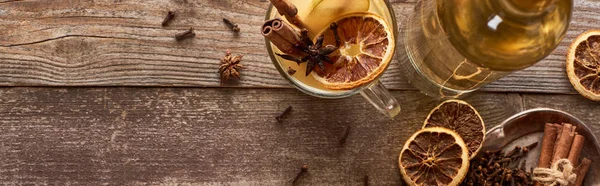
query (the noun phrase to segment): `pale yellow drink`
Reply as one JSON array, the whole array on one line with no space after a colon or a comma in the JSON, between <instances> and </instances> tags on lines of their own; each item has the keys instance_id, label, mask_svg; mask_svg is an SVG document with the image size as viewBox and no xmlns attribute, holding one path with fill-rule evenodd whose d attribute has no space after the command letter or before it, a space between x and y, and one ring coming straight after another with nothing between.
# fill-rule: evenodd
<instances>
[{"instance_id":1,"label":"pale yellow drink","mask_svg":"<svg viewBox=\"0 0 600 186\"><path fill-rule=\"evenodd\" d=\"M305 23L309 27L310 35L313 39L317 37L315 34L328 27L331 22L347 14L359 12L369 12L378 15L384 19L391 26L392 18L384 0L290 0L290 2L298 8L298 15ZM283 59L277 56L276 59L283 70L287 70L291 68L297 71L293 75L285 74L292 78L297 80L311 89L310 91L319 93L320 94L342 94L345 92L354 91L356 90L331 90L326 88L310 75L306 76L306 67L307 63L303 63L299 65L295 62ZM354 10L346 11L342 11L343 13L339 14L335 14L336 6L340 8L351 8ZM316 12L320 10L314 6L327 6L330 11ZM273 52L281 54L282 52L275 46L271 44ZM281 17L276 11L272 11L270 18ZM315 5L320 3L323 5Z\"/></svg>"},{"instance_id":2,"label":"pale yellow drink","mask_svg":"<svg viewBox=\"0 0 600 186\"><path fill-rule=\"evenodd\" d=\"M417 3L414 13L404 25L403 42L405 46L405 52L399 52L398 57L408 78L412 84L426 94L436 97L457 97L480 88L484 85L497 80L514 71L526 68L538 62L547 56L554 50L565 35L570 19L570 14L572 7L572 0L422 0Z\"/></svg>"}]
</instances>

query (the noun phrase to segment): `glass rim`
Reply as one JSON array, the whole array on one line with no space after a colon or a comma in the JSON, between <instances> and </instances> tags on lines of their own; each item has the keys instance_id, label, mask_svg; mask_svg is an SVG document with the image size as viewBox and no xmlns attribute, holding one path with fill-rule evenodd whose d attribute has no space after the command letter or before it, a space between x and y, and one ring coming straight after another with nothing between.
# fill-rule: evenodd
<instances>
[{"instance_id":1,"label":"glass rim","mask_svg":"<svg viewBox=\"0 0 600 186\"><path fill-rule=\"evenodd\" d=\"M399 30L398 25L394 10L389 0L381 0L384 2L387 9L390 15L392 28L394 48L392 50L392 56L391 60L385 68L383 72L376 77L373 81L360 87L351 90L338 92L334 93L320 93L310 90L310 88L314 88L305 84L294 78L290 77L285 69L283 69L274 53L271 43L268 39L265 38L265 44L271 61L282 77L292 84L295 88L306 94L317 97L323 98L334 99L347 97L352 96L359 93L364 89L369 87L373 84L379 83L379 78L385 73L396 56L396 50L397 48L396 43L398 38ZM271 14L273 13L274 7L271 3L268 8L265 17L265 21L271 19L272 19Z\"/></svg>"}]
</instances>

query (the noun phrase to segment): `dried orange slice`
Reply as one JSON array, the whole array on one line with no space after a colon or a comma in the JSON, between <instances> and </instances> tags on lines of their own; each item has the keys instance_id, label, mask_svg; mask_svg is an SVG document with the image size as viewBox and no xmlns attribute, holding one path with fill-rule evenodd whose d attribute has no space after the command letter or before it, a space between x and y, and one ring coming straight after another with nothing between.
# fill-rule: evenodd
<instances>
[{"instance_id":1,"label":"dried orange slice","mask_svg":"<svg viewBox=\"0 0 600 186\"><path fill-rule=\"evenodd\" d=\"M484 140L486 131L484 122L479 113L471 105L464 101L458 100L447 100L436 107L431 111L424 123L423 128L432 127L443 127L449 129L458 133L465 141L469 151L470 158L474 157L480 149Z\"/></svg>"},{"instance_id":2,"label":"dried orange slice","mask_svg":"<svg viewBox=\"0 0 600 186\"><path fill-rule=\"evenodd\" d=\"M377 15L363 12L364 13L355 13L346 15L334 21L338 26L338 31L341 42L338 50L330 55L331 63L325 63L325 69L315 68L315 73L311 73L315 79L329 89L340 90L347 90L362 86L371 82L380 76L388 66L393 55L395 46L393 33L390 26L386 23L384 19ZM336 41L332 30L327 28L316 35L325 37L323 46L330 45L335 45Z\"/></svg>"},{"instance_id":3,"label":"dried orange slice","mask_svg":"<svg viewBox=\"0 0 600 186\"><path fill-rule=\"evenodd\" d=\"M460 184L467 174L469 165L469 153L466 145L461 137L455 132L445 128L439 127L423 128L411 136L406 142L399 156L399 163L400 171L406 183L413 186L420 185L442 185L455 186Z\"/></svg>"},{"instance_id":4,"label":"dried orange slice","mask_svg":"<svg viewBox=\"0 0 600 186\"><path fill-rule=\"evenodd\" d=\"M600 101L600 30L592 30L582 34L572 43L567 57L566 66L566 70L570 81L574 88L583 96L591 100Z\"/></svg>"}]
</instances>

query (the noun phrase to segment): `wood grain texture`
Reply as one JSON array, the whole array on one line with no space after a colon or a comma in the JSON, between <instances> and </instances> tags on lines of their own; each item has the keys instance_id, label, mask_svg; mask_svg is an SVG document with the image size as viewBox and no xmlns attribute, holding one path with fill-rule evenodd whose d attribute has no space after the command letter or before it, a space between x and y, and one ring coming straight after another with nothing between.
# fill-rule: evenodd
<instances>
[{"instance_id":1,"label":"wood grain texture","mask_svg":"<svg viewBox=\"0 0 600 186\"><path fill-rule=\"evenodd\" d=\"M264 44L264 40L258 31L269 3L256 0L235 1L231 0L176 0L164 1L152 0L144 1L122 0L71 1L67 0L45 1L17 1L5 0L0 2L0 72L0 85L9 86L182 86L215 87L220 86L217 72L219 60L227 49L231 49L234 53L245 53L244 64L247 68L242 72L243 80L225 86L246 87L291 87L280 75L269 60ZM576 36L586 30L600 27L600 2L596 0L576 0L571 26L567 36L558 48L545 60L530 68L513 74L484 88L488 91L564 93L575 93L567 79L563 68L568 45ZM398 63L394 62L381 80L391 89L415 90L401 74ZM392 0L399 23L411 13L414 1ZM174 42L173 35L193 26L197 32L197 38L182 42ZM221 21L222 17L230 18L239 24L242 31L241 35L235 37ZM168 9L178 11L178 17L167 27L161 28L160 24Z\"/></svg>"},{"instance_id":2,"label":"wood grain texture","mask_svg":"<svg viewBox=\"0 0 600 186\"><path fill-rule=\"evenodd\" d=\"M427 114L439 101L432 100L416 91L396 91L392 93L404 104L403 113L394 120L385 118L360 96L336 100L325 100L311 97L293 89L251 89L240 91L236 89L140 88L2 88L0 92L0 162L0 184L101 185L168 184L241 185L289 185L302 163L310 165L309 174L300 181L300 185L326 184L331 185L361 185L363 176L368 174L372 185L402 185L397 165L397 156L405 140L420 127ZM522 98L516 94L494 93L483 94L477 93L466 99L480 110L489 128L522 109ZM293 111L278 124L274 117L289 105L293 106ZM353 126L344 148L339 145L339 141L347 126Z\"/></svg>"}]
</instances>

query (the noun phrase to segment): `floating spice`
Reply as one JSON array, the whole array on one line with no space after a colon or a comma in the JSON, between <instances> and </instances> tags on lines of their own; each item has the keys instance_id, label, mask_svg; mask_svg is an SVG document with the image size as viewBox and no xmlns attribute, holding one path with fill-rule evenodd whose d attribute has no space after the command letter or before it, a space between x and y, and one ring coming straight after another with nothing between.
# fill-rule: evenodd
<instances>
[{"instance_id":1,"label":"floating spice","mask_svg":"<svg viewBox=\"0 0 600 186\"><path fill-rule=\"evenodd\" d=\"M294 75L297 71L290 67L288 67L287 73L290 75Z\"/></svg>"},{"instance_id":2,"label":"floating spice","mask_svg":"<svg viewBox=\"0 0 600 186\"><path fill-rule=\"evenodd\" d=\"M296 7L292 3L287 0L270 0L273 5L278 11L279 14L284 16L289 22L293 24L299 28L306 28L305 24L303 22L298 15L298 11Z\"/></svg>"},{"instance_id":3,"label":"floating spice","mask_svg":"<svg viewBox=\"0 0 600 186\"><path fill-rule=\"evenodd\" d=\"M230 79L232 77L239 79L240 75L239 70L243 68L243 67L240 63L243 56L244 55L241 55L233 56L230 51L231 50L227 50L225 55L221 60L221 64L219 70L220 75L221 79L221 84L226 81Z\"/></svg>"},{"instance_id":4,"label":"floating spice","mask_svg":"<svg viewBox=\"0 0 600 186\"><path fill-rule=\"evenodd\" d=\"M295 57L299 57L303 55L303 51L296 46L302 45L299 34L292 26L282 20L283 19L276 18L267 21L263 24L262 29L262 35L271 42L279 49L284 53Z\"/></svg>"}]
</instances>

